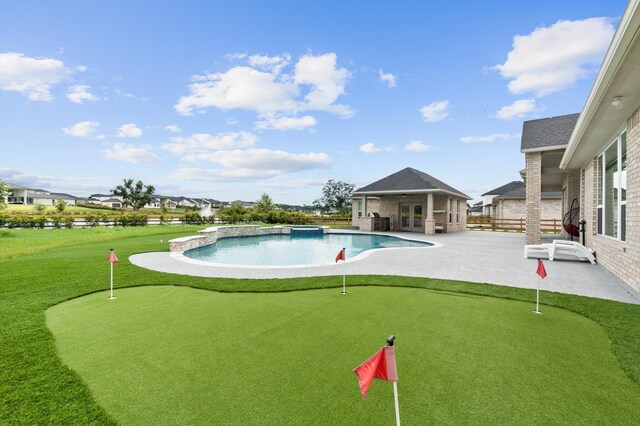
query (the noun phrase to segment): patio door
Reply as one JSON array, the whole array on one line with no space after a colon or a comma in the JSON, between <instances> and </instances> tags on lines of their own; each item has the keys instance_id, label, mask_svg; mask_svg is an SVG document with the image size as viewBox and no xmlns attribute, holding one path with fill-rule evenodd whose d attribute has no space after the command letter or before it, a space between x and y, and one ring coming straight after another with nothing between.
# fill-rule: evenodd
<instances>
[{"instance_id":1,"label":"patio door","mask_svg":"<svg viewBox=\"0 0 640 426\"><path fill-rule=\"evenodd\" d=\"M420 203L400 203L400 229L404 231L422 232L423 228L423 205Z\"/></svg>"}]
</instances>

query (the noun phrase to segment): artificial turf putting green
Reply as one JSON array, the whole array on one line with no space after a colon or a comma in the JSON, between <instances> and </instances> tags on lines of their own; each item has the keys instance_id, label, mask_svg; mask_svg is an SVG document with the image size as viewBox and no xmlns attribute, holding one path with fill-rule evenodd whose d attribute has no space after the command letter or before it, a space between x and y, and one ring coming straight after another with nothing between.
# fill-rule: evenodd
<instances>
[{"instance_id":1,"label":"artificial turf putting green","mask_svg":"<svg viewBox=\"0 0 640 426\"><path fill-rule=\"evenodd\" d=\"M193 424L393 424L392 384L375 380L366 401L362 401L353 369L377 350L389 334L396 334L401 413L404 424L448 423L453 424L631 424L640 409L638 385L625 375L610 350L610 342L600 326L584 317L558 308L543 307L544 315L533 315L533 304L495 298L408 288L354 287L346 297L336 289L275 293L221 293L184 287L158 286L117 290L117 300L109 301L104 291L58 304L47 311L47 323L54 334L59 357L85 380L97 401L115 420L125 424L181 423Z\"/></svg>"}]
</instances>

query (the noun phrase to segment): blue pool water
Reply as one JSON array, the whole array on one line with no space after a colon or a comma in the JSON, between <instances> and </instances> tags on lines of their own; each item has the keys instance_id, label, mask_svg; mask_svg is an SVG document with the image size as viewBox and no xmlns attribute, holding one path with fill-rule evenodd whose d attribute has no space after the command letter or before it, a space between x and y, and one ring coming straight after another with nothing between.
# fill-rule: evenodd
<instances>
[{"instance_id":1,"label":"blue pool water","mask_svg":"<svg viewBox=\"0 0 640 426\"><path fill-rule=\"evenodd\" d=\"M279 266L325 264L334 262L336 256L344 246L348 260L367 250L379 248L420 247L432 246L432 243L406 240L390 236L355 234L342 234L306 235L269 235L245 237L232 237L219 239L215 244L194 249L184 252L185 257L220 264L266 266Z\"/></svg>"}]
</instances>

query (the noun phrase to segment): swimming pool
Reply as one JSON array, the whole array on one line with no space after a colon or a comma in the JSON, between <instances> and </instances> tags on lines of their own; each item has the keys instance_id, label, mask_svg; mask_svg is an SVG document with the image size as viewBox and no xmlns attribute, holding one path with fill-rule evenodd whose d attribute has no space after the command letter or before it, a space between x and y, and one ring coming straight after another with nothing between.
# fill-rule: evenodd
<instances>
[{"instance_id":1,"label":"swimming pool","mask_svg":"<svg viewBox=\"0 0 640 426\"><path fill-rule=\"evenodd\" d=\"M264 266L289 266L322 264L333 263L337 254L344 247L346 251L347 261L368 250L384 248L421 247L433 246L432 243L402 239L397 237L371 234L330 233L322 235L295 235L283 234L221 238L214 244L186 251L182 254L188 258L218 264Z\"/></svg>"}]
</instances>

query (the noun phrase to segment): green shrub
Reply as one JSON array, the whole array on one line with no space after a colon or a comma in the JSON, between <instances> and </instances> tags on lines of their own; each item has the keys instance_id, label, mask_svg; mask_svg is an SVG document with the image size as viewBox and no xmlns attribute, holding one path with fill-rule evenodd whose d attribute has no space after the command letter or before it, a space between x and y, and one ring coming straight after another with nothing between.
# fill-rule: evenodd
<instances>
[{"instance_id":1,"label":"green shrub","mask_svg":"<svg viewBox=\"0 0 640 426\"><path fill-rule=\"evenodd\" d=\"M106 213L102 213L92 212L93 213L88 213L84 218L88 225L92 227L95 227L101 225L101 222L106 222L110 219Z\"/></svg>"},{"instance_id":2,"label":"green shrub","mask_svg":"<svg viewBox=\"0 0 640 426\"><path fill-rule=\"evenodd\" d=\"M148 215L143 213L131 212L123 213L114 219L114 224L125 227L130 226L146 226L148 222Z\"/></svg>"},{"instance_id":3,"label":"green shrub","mask_svg":"<svg viewBox=\"0 0 640 426\"><path fill-rule=\"evenodd\" d=\"M186 214L185 214L183 218L183 222L186 224L201 224L205 223L206 219L201 216L198 212L190 212Z\"/></svg>"},{"instance_id":4,"label":"green shrub","mask_svg":"<svg viewBox=\"0 0 640 426\"><path fill-rule=\"evenodd\" d=\"M46 208L46 206L38 204L37 204L33 206L35 212L36 211L38 213L43 213Z\"/></svg>"},{"instance_id":5,"label":"green shrub","mask_svg":"<svg viewBox=\"0 0 640 426\"><path fill-rule=\"evenodd\" d=\"M14 214L5 216L2 220L2 225L11 228L44 228L47 222L47 218L41 215L37 216L25 214Z\"/></svg>"}]
</instances>

